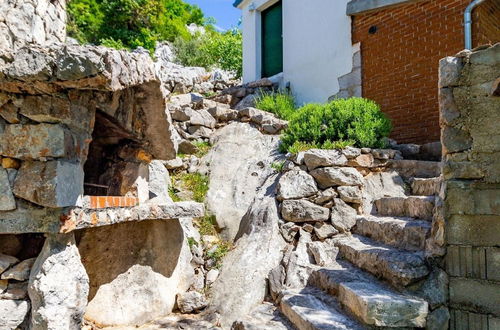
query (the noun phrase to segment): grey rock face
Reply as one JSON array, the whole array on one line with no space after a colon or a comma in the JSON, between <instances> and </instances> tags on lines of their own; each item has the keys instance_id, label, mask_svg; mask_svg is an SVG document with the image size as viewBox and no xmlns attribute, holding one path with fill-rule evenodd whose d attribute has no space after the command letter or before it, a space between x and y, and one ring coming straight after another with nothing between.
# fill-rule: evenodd
<instances>
[{"instance_id":1,"label":"grey rock face","mask_svg":"<svg viewBox=\"0 0 500 330\"><path fill-rule=\"evenodd\" d=\"M89 279L85 269L80 260L80 255L76 246L73 234L65 235L51 235L47 237L43 248L32 269L29 282L29 295L32 305L32 329L40 330L73 329L80 329L84 311L87 304L87 298L89 290Z\"/></svg>"},{"instance_id":2,"label":"grey rock face","mask_svg":"<svg viewBox=\"0 0 500 330\"><path fill-rule=\"evenodd\" d=\"M23 162L15 181L14 188L14 194L18 197L25 199L39 205L56 208L76 205L77 198L83 194L83 169L81 164L64 161L49 161L47 162Z\"/></svg>"},{"instance_id":3,"label":"grey rock face","mask_svg":"<svg viewBox=\"0 0 500 330\"><path fill-rule=\"evenodd\" d=\"M2 279L11 279L19 281L25 281L29 279L31 269L35 261L35 258L30 258L32 259L28 259L24 260L13 267L2 273L1 278Z\"/></svg>"},{"instance_id":4,"label":"grey rock face","mask_svg":"<svg viewBox=\"0 0 500 330\"><path fill-rule=\"evenodd\" d=\"M2 329L9 330L13 330L17 329L22 324L26 317L29 313L30 309L30 305L28 301L24 300L12 300L0 299L0 325Z\"/></svg>"},{"instance_id":5,"label":"grey rock face","mask_svg":"<svg viewBox=\"0 0 500 330\"><path fill-rule=\"evenodd\" d=\"M312 171L310 173L316 180L318 184L321 189L325 189L334 186L359 186L363 185L363 177L355 168L345 167L327 167L323 168L319 168Z\"/></svg>"},{"instance_id":6,"label":"grey rock face","mask_svg":"<svg viewBox=\"0 0 500 330\"><path fill-rule=\"evenodd\" d=\"M310 222L325 221L329 219L330 212L329 209L319 206L313 203L306 200L285 200L282 204L282 215L285 220L295 222Z\"/></svg>"},{"instance_id":7,"label":"grey rock face","mask_svg":"<svg viewBox=\"0 0 500 330\"><path fill-rule=\"evenodd\" d=\"M10 157L27 160L48 157L58 158L61 157L70 157L74 152L75 148L72 137L69 131L65 130L62 126L50 124L29 125L14 124L7 125L0 141L0 150L3 155Z\"/></svg>"},{"instance_id":8,"label":"grey rock face","mask_svg":"<svg viewBox=\"0 0 500 330\"><path fill-rule=\"evenodd\" d=\"M318 239L323 240L327 238L329 238L337 234L338 234L338 230L335 229L332 225L325 223L316 223L314 227L314 232L318 238Z\"/></svg>"},{"instance_id":9,"label":"grey rock face","mask_svg":"<svg viewBox=\"0 0 500 330\"><path fill-rule=\"evenodd\" d=\"M373 173L365 177L365 183L363 189L363 199L362 204L364 213L370 214L375 212L374 201L384 197L405 197L404 183L402 179L396 172L392 171L390 172L384 172L373 174Z\"/></svg>"},{"instance_id":10,"label":"grey rock face","mask_svg":"<svg viewBox=\"0 0 500 330\"><path fill-rule=\"evenodd\" d=\"M85 230L78 245L90 279L89 301L85 313L85 319L106 326L131 326L142 325L171 312L174 308L176 295L186 291L192 283L193 268L190 264L192 257L184 230L179 221L149 221L125 223L99 228Z\"/></svg>"},{"instance_id":11,"label":"grey rock face","mask_svg":"<svg viewBox=\"0 0 500 330\"><path fill-rule=\"evenodd\" d=\"M0 253L0 274L13 265L19 262L20 261L16 258L12 256L7 255Z\"/></svg>"},{"instance_id":12,"label":"grey rock face","mask_svg":"<svg viewBox=\"0 0 500 330\"><path fill-rule=\"evenodd\" d=\"M312 170L318 167L335 166L341 166L347 164L347 159L345 155L341 151L337 150L312 149L304 152L303 158L304 156L304 161L309 170Z\"/></svg>"},{"instance_id":13,"label":"grey rock face","mask_svg":"<svg viewBox=\"0 0 500 330\"><path fill-rule=\"evenodd\" d=\"M181 293L177 295L177 304L181 313L187 313L198 312L206 307L207 307L208 303L204 295L200 293L195 291L190 291L192 292Z\"/></svg>"},{"instance_id":14,"label":"grey rock face","mask_svg":"<svg viewBox=\"0 0 500 330\"><path fill-rule=\"evenodd\" d=\"M426 329L433 330L448 330L449 327L450 315L448 308L444 307L441 307L437 309L428 314Z\"/></svg>"},{"instance_id":15,"label":"grey rock face","mask_svg":"<svg viewBox=\"0 0 500 330\"><path fill-rule=\"evenodd\" d=\"M248 124L242 123L232 123L217 131L210 140L213 146L207 155L200 161L204 164L208 163L209 174L209 190L206 198L208 210L216 216L218 228L222 228L222 236L232 241L239 229L241 220L254 198L257 190L273 172L269 166L278 148L278 137L264 135Z\"/></svg>"},{"instance_id":16,"label":"grey rock face","mask_svg":"<svg viewBox=\"0 0 500 330\"><path fill-rule=\"evenodd\" d=\"M278 186L278 200L293 199L298 199L311 196L318 192L318 189L313 177L308 174L307 172L299 170L300 171L290 171L284 174L280 179Z\"/></svg>"},{"instance_id":17,"label":"grey rock face","mask_svg":"<svg viewBox=\"0 0 500 330\"><path fill-rule=\"evenodd\" d=\"M425 301L418 299L414 299L394 293L391 295L385 295L379 294L381 290L375 285L364 282L352 282L350 283L344 283L340 284L339 295L339 299L348 307L351 312L359 317L368 325L396 327L424 327L426 323L426 318L428 311L428 305Z\"/></svg>"},{"instance_id":18,"label":"grey rock face","mask_svg":"<svg viewBox=\"0 0 500 330\"><path fill-rule=\"evenodd\" d=\"M14 210L16 207L16 203L11 188L7 172L4 168L0 167L0 211L5 211Z\"/></svg>"},{"instance_id":19,"label":"grey rock face","mask_svg":"<svg viewBox=\"0 0 500 330\"><path fill-rule=\"evenodd\" d=\"M335 300L319 290L307 289L299 292L291 291L286 291L280 303L280 309L295 326L299 329L322 329L351 330L360 330L364 328L356 321L345 314Z\"/></svg>"},{"instance_id":20,"label":"grey rock face","mask_svg":"<svg viewBox=\"0 0 500 330\"><path fill-rule=\"evenodd\" d=\"M334 201L334 205L331 211L331 221L334 227L340 232L348 232L356 223L356 217L357 213L356 210L344 202L343 200L336 198Z\"/></svg>"},{"instance_id":21,"label":"grey rock face","mask_svg":"<svg viewBox=\"0 0 500 330\"><path fill-rule=\"evenodd\" d=\"M172 203L172 200L169 195L168 191L170 184L170 177L168 171L160 160L154 160L149 163L149 179L148 183L149 187L149 198L154 200L149 202L162 203Z\"/></svg>"},{"instance_id":22,"label":"grey rock face","mask_svg":"<svg viewBox=\"0 0 500 330\"><path fill-rule=\"evenodd\" d=\"M225 257L219 278L212 286L211 306L220 313L222 326L230 326L233 322L249 312L263 301L266 293L267 284L266 280L270 271L280 263L285 242L281 237L278 226L279 219L275 196L277 177L272 175L262 186L242 221L235 248Z\"/></svg>"}]
</instances>

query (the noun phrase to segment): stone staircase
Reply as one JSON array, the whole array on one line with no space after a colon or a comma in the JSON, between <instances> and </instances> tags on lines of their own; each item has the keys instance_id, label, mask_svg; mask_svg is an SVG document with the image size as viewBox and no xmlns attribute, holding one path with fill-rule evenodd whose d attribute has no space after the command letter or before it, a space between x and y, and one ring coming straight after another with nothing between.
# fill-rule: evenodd
<instances>
[{"instance_id":1,"label":"stone staircase","mask_svg":"<svg viewBox=\"0 0 500 330\"><path fill-rule=\"evenodd\" d=\"M431 270L425 258L425 241L430 235L435 196L439 188L439 166L438 162L407 160L394 161L393 167L406 179L411 191L409 196L401 197L386 197L375 201L378 214L358 216L351 234L338 235L333 238L333 243L339 250L337 263L333 266L313 269L307 287L298 291L283 291L279 310L299 329L360 329L383 328L425 328L430 304L410 290L413 284L426 278Z\"/></svg>"}]
</instances>

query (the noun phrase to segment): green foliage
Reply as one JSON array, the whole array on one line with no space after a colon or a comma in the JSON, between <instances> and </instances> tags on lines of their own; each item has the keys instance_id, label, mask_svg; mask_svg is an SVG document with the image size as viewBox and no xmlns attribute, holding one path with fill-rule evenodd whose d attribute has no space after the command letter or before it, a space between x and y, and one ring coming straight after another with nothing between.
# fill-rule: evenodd
<instances>
[{"instance_id":1,"label":"green foliage","mask_svg":"<svg viewBox=\"0 0 500 330\"><path fill-rule=\"evenodd\" d=\"M197 35L191 38L186 38L178 37L173 44L177 61L184 66L199 66L207 69L218 68L233 72L240 78L242 74L242 36L241 31L235 29L221 33L214 31L208 28L206 33L202 35Z\"/></svg>"},{"instance_id":2,"label":"green foliage","mask_svg":"<svg viewBox=\"0 0 500 330\"><path fill-rule=\"evenodd\" d=\"M192 237L188 237L187 240L188 245L192 250L193 246L198 246L198 244L194 238Z\"/></svg>"},{"instance_id":3,"label":"green foliage","mask_svg":"<svg viewBox=\"0 0 500 330\"><path fill-rule=\"evenodd\" d=\"M179 36L187 39L191 37L185 25L193 23L204 25L204 17L200 7L188 4L181 0L71 0L67 7L69 19L68 26L68 34L83 43L101 44L112 47L133 49L141 46L153 52L157 41L172 41Z\"/></svg>"},{"instance_id":4,"label":"green foliage","mask_svg":"<svg viewBox=\"0 0 500 330\"><path fill-rule=\"evenodd\" d=\"M216 219L214 215L206 215L197 221L197 224L200 235L208 235L217 236L216 223Z\"/></svg>"},{"instance_id":5,"label":"green foliage","mask_svg":"<svg viewBox=\"0 0 500 330\"><path fill-rule=\"evenodd\" d=\"M225 241L220 241L217 245L215 250L207 253L207 257L214 260L215 262L215 268L221 268L222 264L222 260L225 255L233 248L233 244L231 242Z\"/></svg>"},{"instance_id":6,"label":"green foliage","mask_svg":"<svg viewBox=\"0 0 500 330\"><path fill-rule=\"evenodd\" d=\"M271 164L271 168L273 169L277 172L282 172L284 167L285 161L281 161L279 162L274 162Z\"/></svg>"},{"instance_id":7,"label":"green foliage","mask_svg":"<svg viewBox=\"0 0 500 330\"><path fill-rule=\"evenodd\" d=\"M388 136L391 130L391 122L380 110L379 106L373 101L361 98L337 99L327 104L308 104L296 111L289 120L289 126L284 133L281 147L283 151L294 151L308 146L321 147L338 147L348 145L359 147L383 147L385 143L384 138Z\"/></svg>"},{"instance_id":8,"label":"green foliage","mask_svg":"<svg viewBox=\"0 0 500 330\"><path fill-rule=\"evenodd\" d=\"M349 146L353 146L354 142L351 140L345 141L341 140L337 141L333 141L327 140L323 144L317 143L311 143L296 141L287 149L282 151L287 151L294 154L312 149L343 149Z\"/></svg>"},{"instance_id":9,"label":"green foliage","mask_svg":"<svg viewBox=\"0 0 500 330\"><path fill-rule=\"evenodd\" d=\"M272 92L270 93L263 93L259 94L256 100L256 108L272 113L285 120L289 120L296 111L296 106L294 98L290 93L282 92Z\"/></svg>"},{"instance_id":10,"label":"green foliage","mask_svg":"<svg viewBox=\"0 0 500 330\"><path fill-rule=\"evenodd\" d=\"M211 147L210 143L206 142L194 142L193 144L197 147L198 151L194 154L196 157L201 158L207 154Z\"/></svg>"},{"instance_id":11,"label":"green foliage","mask_svg":"<svg viewBox=\"0 0 500 330\"><path fill-rule=\"evenodd\" d=\"M193 199L197 202L202 203L204 200L209 188L208 181L208 177L199 173L185 173L180 176L180 180L184 188L185 188L193 193Z\"/></svg>"}]
</instances>

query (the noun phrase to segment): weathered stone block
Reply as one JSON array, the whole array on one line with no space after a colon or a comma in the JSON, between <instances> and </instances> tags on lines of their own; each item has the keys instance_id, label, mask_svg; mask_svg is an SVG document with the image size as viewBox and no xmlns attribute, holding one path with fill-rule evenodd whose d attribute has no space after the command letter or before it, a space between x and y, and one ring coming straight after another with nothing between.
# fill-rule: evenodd
<instances>
[{"instance_id":1,"label":"weathered stone block","mask_svg":"<svg viewBox=\"0 0 500 330\"><path fill-rule=\"evenodd\" d=\"M445 179L482 179L485 175L484 171L476 163L470 162L451 162L449 161L444 163L443 168L443 174Z\"/></svg>"},{"instance_id":2,"label":"weathered stone block","mask_svg":"<svg viewBox=\"0 0 500 330\"><path fill-rule=\"evenodd\" d=\"M469 310L484 313L500 314L500 304L497 303L500 301L500 290L498 290L498 284L482 280L469 279L465 278L452 278L450 280L450 304L457 307L471 309Z\"/></svg>"},{"instance_id":3,"label":"weathered stone block","mask_svg":"<svg viewBox=\"0 0 500 330\"><path fill-rule=\"evenodd\" d=\"M89 279L80 257L73 233L65 235L52 235L48 236L31 272L28 291L32 304L32 312L31 329L35 330L50 329L80 329L87 301L89 289Z\"/></svg>"},{"instance_id":4,"label":"weathered stone block","mask_svg":"<svg viewBox=\"0 0 500 330\"><path fill-rule=\"evenodd\" d=\"M76 205L77 198L83 194L83 177L84 177L82 165L78 163L72 163L65 161L31 162L25 161L21 167L15 180L14 187L14 193L16 196L46 207L63 207Z\"/></svg>"},{"instance_id":5,"label":"weathered stone block","mask_svg":"<svg viewBox=\"0 0 500 330\"><path fill-rule=\"evenodd\" d=\"M451 180L446 182L445 191L446 195L445 206L448 214L457 214L500 215L500 191L495 184L487 184L475 183L468 181Z\"/></svg>"},{"instance_id":6,"label":"weathered stone block","mask_svg":"<svg viewBox=\"0 0 500 330\"><path fill-rule=\"evenodd\" d=\"M65 97L49 96L28 96L23 99L20 99L16 102L20 108L20 114L40 123L62 123L72 127L89 131L93 128L93 121L95 112L91 93L81 93L78 97L82 99L76 102ZM84 104L79 105L78 103Z\"/></svg>"},{"instance_id":7,"label":"weathered stone block","mask_svg":"<svg viewBox=\"0 0 500 330\"><path fill-rule=\"evenodd\" d=\"M470 149L472 145L472 139L469 133L463 130L447 126L442 129L441 139L445 153L450 153L457 152L465 150Z\"/></svg>"},{"instance_id":8,"label":"weathered stone block","mask_svg":"<svg viewBox=\"0 0 500 330\"><path fill-rule=\"evenodd\" d=\"M453 95L453 89L449 88L439 88L439 99L440 117L440 121L441 125L445 124L450 125L454 123L456 119L460 117L460 112L455 102Z\"/></svg>"},{"instance_id":9,"label":"weathered stone block","mask_svg":"<svg viewBox=\"0 0 500 330\"><path fill-rule=\"evenodd\" d=\"M34 160L47 157L58 158L70 158L75 151L75 147L72 134L61 126L49 124L27 125L13 124L15 125L6 125L5 130L0 140L0 153L6 156L21 159Z\"/></svg>"},{"instance_id":10,"label":"weathered stone block","mask_svg":"<svg viewBox=\"0 0 500 330\"><path fill-rule=\"evenodd\" d=\"M485 249L486 255L486 260L487 278L490 280L499 281L500 283L500 248L494 247L496 248L487 248Z\"/></svg>"},{"instance_id":11,"label":"weathered stone block","mask_svg":"<svg viewBox=\"0 0 500 330\"><path fill-rule=\"evenodd\" d=\"M461 71L463 67L463 62L461 58L455 57L446 57L441 59L439 63L439 88L446 87L457 86L459 80Z\"/></svg>"},{"instance_id":12,"label":"weathered stone block","mask_svg":"<svg viewBox=\"0 0 500 330\"><path fill-rule=\"evenodd\" d=\"M452 244L463 244L481 246L495 246L499 244L499 238L498 234L500 231L500 216L486 215L453 215L448 221L446 228L447 243Z\"/></svg>"},{"instance_id":13,"label":"weathered stone block","mask_svg":"<svg viewBox=\"0 0 500 330\"><path fill-rule=\"evenodd\" d=\"M16 203L11 188L7 172L4 168L0 167L0 211L4 211L13 210L16 208Z\"/></svg>"},{"instance_id":14,"label":"weathered stone block","mask_svg":"<svg viewBox=\"0 0 500 330\"><path fill-rule=\"evenodd\" d=\"M30 305L28 301L24 300L10 300L0 299L0 326L4 329L8 330L13 329L17 329L22 324L26 317L29 313L30 309Z\"/></svg>"},{"instance_id":15,"label":"weathered stone block","mask_svg":"<svg viewBox=\"0 0 500 330\"><path fill-rule=\"evenodd\" d=\"M462 277L466 277L480 279L487 279L487 264L486 253L489 248L468 246L464 245L449 245L447 249L446 259L445 260L447 273L451 276Z\"/></svg>"}]
</instances>

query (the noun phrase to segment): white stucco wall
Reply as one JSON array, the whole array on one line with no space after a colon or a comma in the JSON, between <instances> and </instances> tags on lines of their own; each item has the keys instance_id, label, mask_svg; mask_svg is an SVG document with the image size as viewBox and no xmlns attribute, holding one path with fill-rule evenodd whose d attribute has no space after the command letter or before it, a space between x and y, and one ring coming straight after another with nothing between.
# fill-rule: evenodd
<instances>
[{"instance_id":1,"label":"white stucco wall","mask_svg":"<svg viewBox=\"0 0 500 330\"><path fill-rule=\"evenodd\" d=\"M349 0L316 0L312 1L296 0L283 0L283 62L284 84L289 82L293 93L299 104L310 102L324 102L339 91L338 78L350 72L352 68L351 21L350 17L346 15L346 6ZM276 0L246 0L238 7L242 9L243 49L243 82L250 82L261 78L261 23L260 12L276 2ZM249 10L252 5L256 10Z\"/></svg>"}]
</instances>

